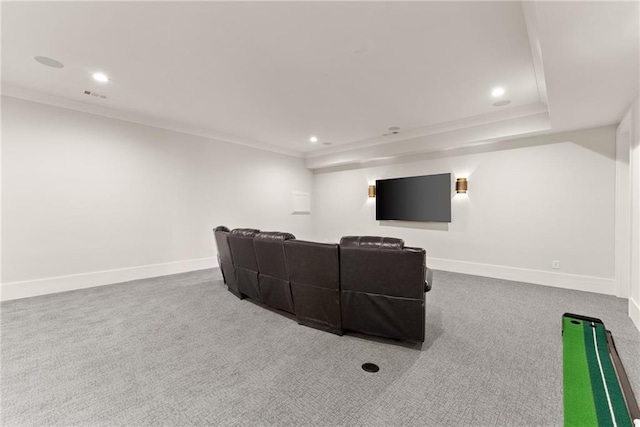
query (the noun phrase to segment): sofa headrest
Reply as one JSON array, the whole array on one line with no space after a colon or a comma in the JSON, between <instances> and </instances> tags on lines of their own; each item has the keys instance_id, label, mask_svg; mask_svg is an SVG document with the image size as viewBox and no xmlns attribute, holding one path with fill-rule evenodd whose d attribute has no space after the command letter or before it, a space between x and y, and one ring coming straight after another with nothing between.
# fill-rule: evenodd
<instances>
[{"instance_id":1,"label":"sofa headrest","mask_svg":"<svg viewBox=\"0 0 640 427\"><path fill-rule=\"evenodd\" d=\"M263 231L255 235L255 239L275 241L281 241L295 239L295 237L293 234L285 232L269 232Z\"/></svg>"},{"instance_id":2,"label":"sofa headrest","mask_svg":"<svg viewBox=\"0 0 640 427\"><path fill-rule=\"evenodd\" d=\"M238 228L231 231L231 235L239 237L244 237L253 238L256 234L260 232L260 230L254 229L242 228Z\"/></svg>"},{"instance_id":3,"label":"sofa headrest","mask_svg":"<svg viewBox=\"0 0 640 427\"><path fill-rule=\"evenodd\" d=\"M379 249L392 250L402 250L404 246L404 240L397 238L370 236L346 236L341 238L340 247L351 248Z\"/></svg>"},{"instance_id":4,"label":"sofa headrest","mask_svg":"<svg viewBox=\"0 0 640 427\"><path fill-rule=\"evenodd\" d=\"M230 231L228 227L224 226L219 226L214 229L214 232L222 231L223 232L228 232Z\"/></svg>"}]
</instances>

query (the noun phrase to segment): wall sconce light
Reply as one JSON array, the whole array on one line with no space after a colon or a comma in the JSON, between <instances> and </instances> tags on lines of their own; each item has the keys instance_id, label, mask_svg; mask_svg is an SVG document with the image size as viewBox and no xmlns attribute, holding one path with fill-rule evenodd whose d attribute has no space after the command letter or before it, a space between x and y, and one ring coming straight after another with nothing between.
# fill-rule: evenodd
<instances>
[{"instance_id":1,"label":"wall sconce light","mask_svg":"<svg viewBox=\"0 0 640 427\"><path fill-rule=\"evenodd\" d=\"M457 178L456 181L456 193L459 194L463 194L467 193L468 186L467 179L465 178Z\"/></svg>"},{"instance_id":2,"label":"wall sconce light","mask_svg":"<svg viewBox=\"0 0 640 427\"><path fill-rule=\"evenodd\" d=\"M372 198L376 196L376 186L374 185L369 185L368 188L368 197Z\"/></svg>"}]
</instances>

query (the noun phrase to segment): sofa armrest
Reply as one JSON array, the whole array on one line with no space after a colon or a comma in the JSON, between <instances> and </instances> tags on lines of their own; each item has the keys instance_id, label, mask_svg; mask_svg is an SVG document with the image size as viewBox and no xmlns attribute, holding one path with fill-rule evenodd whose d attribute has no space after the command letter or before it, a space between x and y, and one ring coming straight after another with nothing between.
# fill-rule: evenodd
<instances>
[{"instance_id":1,"label":"sofa armrest","mask_svg":"<svg viewBox=\"0 0 640 427\"><path fill-rule=\"evenodd\" d=\"M429 292L432 288L433 280L433 275L432 270L428 268L425 265L425 292Z\"/></svg>"}]
</instances>

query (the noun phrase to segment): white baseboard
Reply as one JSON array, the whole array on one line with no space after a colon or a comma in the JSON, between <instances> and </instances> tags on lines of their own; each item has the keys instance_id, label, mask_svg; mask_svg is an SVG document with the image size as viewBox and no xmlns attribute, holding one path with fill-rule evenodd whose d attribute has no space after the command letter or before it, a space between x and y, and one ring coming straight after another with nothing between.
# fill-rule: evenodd
<instances>
[{"instance_id":1,"label":"white baseboard","mask_svg":"<svg viewBox=\"0 0 640 427\"><path fill-rule=\"evenodd\" d=\"M629 298L628 311L629 316L632 320L639 332L640 330L640 304L632 298Z\"/></svg>"},{"instance_id":2,"label":"white baseboard","mask_svg":"<svg viewBox=\"0 0 640 427\"><path fill-rule=\"evenodd\" d=\"M111 284L140 279L155 277L217 267L217 259L213 257L150 265L94 272L24 281L1 283L0 288L0 300L4 301L29 297Z\"/></svg>"},{"instance_id":3,"label":"white baseboard","mask_svg":"<svg viewBox=\"0 0 640 427\"><path fill-rule=\"evenodd\" d=\"M542 285L611 295L615 295L616 291L616 283L615 279L576 275L538 270L527 269L470 262L433 258L428 257L427 260L428 267L433 269L501 279Z\"/></svg>"},{"instance_id":4,"label":"white baseboard","mask_svg":"<svg viewBox=\"0 0 640 427\"><path fill-rule=\"evenodd\" d=\"M111 284L141 279L217 267L217 259L213 257L127 268L48 278L24 281L4 283L0 285L0 301L10 300ZM527 269L436 258L428 258L428 266L433 269L543 285L604 294L615 295L615 280L596 277L575 275ZM635 315L634 322L636 326L640 326L640 306L630 298L629 307L630 316L633 308Z\"/></svg>"}]
</instances>

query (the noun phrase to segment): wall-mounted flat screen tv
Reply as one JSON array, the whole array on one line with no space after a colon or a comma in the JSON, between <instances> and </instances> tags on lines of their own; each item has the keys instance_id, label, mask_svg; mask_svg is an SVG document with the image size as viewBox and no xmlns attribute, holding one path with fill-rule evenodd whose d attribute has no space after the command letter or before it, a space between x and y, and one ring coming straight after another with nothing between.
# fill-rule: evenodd
<instances>
[{"instance_id":1,"label":"wall-mounted flat screen tv","mask_svg":"<svg viewBox=\"0 0 640 427\"><path fill-rule=\"evenodd\" d=\"M376 220L395 220L441 222L451 222L451 173L380 180L376 180Z\"/></svg>"}]
</instances>

